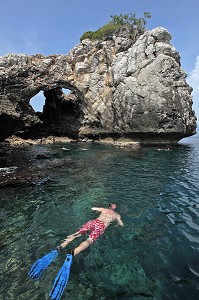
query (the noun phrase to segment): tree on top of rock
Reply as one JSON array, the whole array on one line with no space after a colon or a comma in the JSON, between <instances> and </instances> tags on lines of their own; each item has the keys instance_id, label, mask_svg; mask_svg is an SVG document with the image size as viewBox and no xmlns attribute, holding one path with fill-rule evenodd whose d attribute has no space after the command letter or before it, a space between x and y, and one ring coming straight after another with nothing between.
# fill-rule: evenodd
<instances>
[{"instance_id":1,"label":"tree on top of rock","mask_svg":"<svg viewBox=\"0 0 199 300\"><path fill-rule=\"evenodd\" d=\"M133 38L135 39L145 31L146 21L146 19L151 17L150 13L148 12L144 12L144 16L139 18L136 18L136 14L132 14L132 13L128 14L112 15L111 17L112 19L108 23L97 30L95 31L88 31L83 34L80 38L80 42L81 41L85 39L90 39L91 41L100 40L107 40L121 28L123 27L127 27L131 33Z\"/></svg>"}]
</instances>

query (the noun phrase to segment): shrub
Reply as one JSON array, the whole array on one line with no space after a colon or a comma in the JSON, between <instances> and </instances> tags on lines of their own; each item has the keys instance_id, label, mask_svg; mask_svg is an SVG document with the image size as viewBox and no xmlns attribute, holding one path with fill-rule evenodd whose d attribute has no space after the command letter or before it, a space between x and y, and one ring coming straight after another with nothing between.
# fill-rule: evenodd
<instances>
[{"instance_id":1,"label":"shrub","mask_svg":"<svg viewBox=\"0 0 199 300\"><path fill-rule=\"evenodd\" d=\"M134 36L136 36L136 33L140 33L144 31L145 29L146 22L146 18L150 18L151 17L150 13L146 12L144 12L144 17L138 18L136 18L136 15L131 13L132 14L116 15L111 16L112 20L108 23L97 30L95 31L88 31L83 34L80 38L80 42L81 41L85 39L90 39L91 41L100 40L105 40L114 34L119 28L124 27L124 26L129 28L132 33L134 33Z\"/></svg>"}]
</instances>

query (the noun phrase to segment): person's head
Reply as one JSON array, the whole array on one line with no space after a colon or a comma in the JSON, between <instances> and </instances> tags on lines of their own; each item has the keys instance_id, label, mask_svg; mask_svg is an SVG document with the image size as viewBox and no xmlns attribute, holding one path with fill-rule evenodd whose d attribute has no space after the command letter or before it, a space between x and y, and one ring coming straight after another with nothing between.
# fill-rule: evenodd
<instances>
[{"instance_id":1,"label":"person's head","mask_svg":"<svg viewBox=\"0 0 199 300\"><path fill-rule=\"evenodd\" d=\"M113 203L109 203L109 209L115 210L117 206L115 206L117 205Z\"/></svg>"}]
</instances>

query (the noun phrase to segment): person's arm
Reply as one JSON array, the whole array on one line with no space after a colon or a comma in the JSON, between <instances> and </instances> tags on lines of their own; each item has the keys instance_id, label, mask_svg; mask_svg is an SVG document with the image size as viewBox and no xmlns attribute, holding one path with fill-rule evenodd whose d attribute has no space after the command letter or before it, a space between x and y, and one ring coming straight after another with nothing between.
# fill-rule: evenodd
<instances>
[{"instance_id":1,"label":"person's arm","mask_svg":"<svg viewBox=\"0 0 199 300\"><path fill-rule=\"evenodd\" d=\"M124 226L123 222L120 215L118 213L117 217L117 221L120 226Z\"/></svg>"},{"instance_id":2,"label":"person's arm","mask_svg":"<svg viewBox=\"0 0 199 300\"><path fill-rule=\"evenodd\" d=\"M103 208L92 207L91 210L101 212L105 209Z\"/></svg>"}]
</instances>

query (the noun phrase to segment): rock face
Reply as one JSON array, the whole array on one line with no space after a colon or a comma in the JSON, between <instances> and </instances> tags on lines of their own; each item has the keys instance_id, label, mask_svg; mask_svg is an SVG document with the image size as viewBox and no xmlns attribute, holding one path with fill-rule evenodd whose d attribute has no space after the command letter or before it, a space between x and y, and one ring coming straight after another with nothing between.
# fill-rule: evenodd
<instances>
[{"instance_id":1,"label":"rock face","mask_svg":"<svg viewBox=\"0 0 199 300\"><path fill-rule=\"evenodd\" d=\"M40 55L29 56L25 55L8 55L0 58L0 122L1 128L0 135L1 141L14 132L30 128L35 124L41 134L48 133L59 135L64 135L74 138L84 138L99 139L107 137L112 137L116 139L120 137L127 137L137 141L146 142L155 141L159 142L168 141L177 141L181 138L195 134L196 124L196 118L192 108L191 87L185 82L186 75L180 67L180 55L170 43L171 36L166 29L159 27L143 34L134 42L128 33L121 30L119 34L106 41L100 42L92 42L85 39L66 55L51 55L47 57ZM43 114L40 119L30 105L30 99L40 91L44 91L45 103ZM63 93L62 88L71 89L71 94L67 95Z\"/></svg>"}]
</instances>

